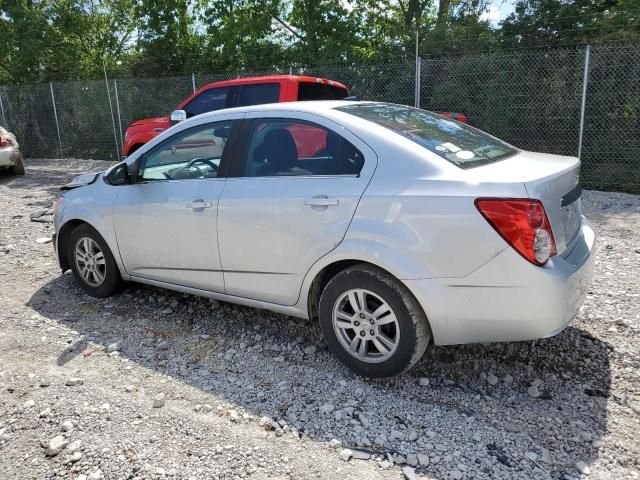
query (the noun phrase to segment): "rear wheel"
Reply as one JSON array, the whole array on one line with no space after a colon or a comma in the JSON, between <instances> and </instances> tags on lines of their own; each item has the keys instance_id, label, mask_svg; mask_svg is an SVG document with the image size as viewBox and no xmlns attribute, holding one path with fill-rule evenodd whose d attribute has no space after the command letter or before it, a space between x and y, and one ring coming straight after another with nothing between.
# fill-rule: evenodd
<instances>
[{"instance_id":1,"label":"rear wheel","mask_svg":"<svg viewBox=\"0 0 640 480\"><path fill-rule=\"evenodd\" d=\"M11 166L11 170L12 174L17 175L24 175L25 173L25 169L22 157L21 156L12 168Z\"/></svg>"},{"instance_id":2,"label":"rear wheel","mask_svg":"<svg viewBox=\"0 0 640 480\"><path fill-rule=\"evenodd\" d=\"M381 378L397 375L411 368L424 354L431 336L427 319L416 299L399 281L380 269L366 264L359 264L342 271L329 281L321 296L319 312L322 330L329 347L342 363L364 377Z\"/></svg>"},{"instance_id":3,"label":"rear wheel","mask_svg":"<svg viewBox=\"0 0 640 480\"><path fill-rule=\"evenodd\" d=\"M122 285L122 280L115 260L105 241L96 230L87 224L83 224L74 229L70 234L67 246L73 276L87 294L97 297L107 297L118 291Z\"/></svg>"}]
</instances>

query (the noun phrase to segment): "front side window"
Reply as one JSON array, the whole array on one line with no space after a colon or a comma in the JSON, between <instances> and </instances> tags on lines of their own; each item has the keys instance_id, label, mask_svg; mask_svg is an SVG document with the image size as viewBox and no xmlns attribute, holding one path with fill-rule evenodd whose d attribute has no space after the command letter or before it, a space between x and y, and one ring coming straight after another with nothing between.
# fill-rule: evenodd
<instances>
[{"instance_id":1,"label":"front side window","mask_svg":"<svg viewBox=\"0 0 640 480\"><path fill-rule=\"evenodd\" d=\"M328 129L316 124L299 120L275 119L263 119L254 121L246 156L245 176L249 177L313 175L358 175L364 163L364 158L361 152L343 137Z\"/></svg>"},{"instance_id":2,"label":"front side window","mask_svg":"<svg viewBox=\"0 0 640 480\"><path fill-rule=\"evenodd\" d=\"M184 108L188 118L190 118L196 115L225 108L228 90L227 86L218 88L212 88L204 91L190 101Z\"/></svg>"},{"instance_id":3,"label":"front side window","mask_svg":"<svg viewBox=\"0 0 640 480\"><path fill-rule=\"evenodd\" d=\"M176 134L145 154L143 158L143 171L141 176L142 180L172 180L213 178L217 177L221 160L231 129L232 121L224 121L198 126Z\"/></svg>"},{"instance_id":4,"label":"front side window","mask_svg":"<svg viewBox=\"0 0 640 480\"><path fill-rule=\"evenodd\" d=\"M387 128L418 144L461 168L470 168L495 162L516 154L518 150L508 144L469 126L430 112L405 106L389 104L364 103L337 107L336 109L372 122Z\"/></svg>"}]
</instances>

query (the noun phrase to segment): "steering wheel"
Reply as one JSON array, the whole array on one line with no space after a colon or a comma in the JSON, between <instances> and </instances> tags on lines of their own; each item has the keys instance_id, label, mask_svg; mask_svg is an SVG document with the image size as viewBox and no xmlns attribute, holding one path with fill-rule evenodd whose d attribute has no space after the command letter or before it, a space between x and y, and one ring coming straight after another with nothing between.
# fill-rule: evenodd
<instances>
[{"instance_id":1,"label":"steering wheel","mask_svg":"<svg viewBox=\"0 0 640 480\"><path fill-rule=\"evenodd\" d=\"M215 164L211 159L207 158L196 158L192 160L191 160L186 167L187 169L191 169L195 164L200 163L204 163L210 166L214 172L218 172L218 165Z\"/></svg>"}]
</instances>

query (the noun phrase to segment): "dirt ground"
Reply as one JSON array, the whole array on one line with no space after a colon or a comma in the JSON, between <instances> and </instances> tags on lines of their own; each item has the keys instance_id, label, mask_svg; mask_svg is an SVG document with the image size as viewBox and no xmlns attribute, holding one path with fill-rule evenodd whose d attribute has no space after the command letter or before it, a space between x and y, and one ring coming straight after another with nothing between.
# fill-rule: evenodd
<instances>
[{"instance_id":1,"label":"dirt ground","mask_svg":"<svg viewBox=\"0 0 640 480\"><path fill-rule=\"evenodd\" d=\"M0 479L154 479L401 479L588 478L617 480L640 478L640 196L587 191L583 195L584 212L595 225L599 236L594 281L584 307L568 329L555 337L532 343L493 344L431 348L413 371L391 381L373 382L358 377L340 365L328 352L316 323L134 284L117 296L100 300L88 297L75 285L70 275L60 273L51 243L41 243L53 233L49 209L62 184L81 172L104 169L107 163L88 160L27 160L27 176L14 178L0 172Z\"/></svg>"}]
</instances>

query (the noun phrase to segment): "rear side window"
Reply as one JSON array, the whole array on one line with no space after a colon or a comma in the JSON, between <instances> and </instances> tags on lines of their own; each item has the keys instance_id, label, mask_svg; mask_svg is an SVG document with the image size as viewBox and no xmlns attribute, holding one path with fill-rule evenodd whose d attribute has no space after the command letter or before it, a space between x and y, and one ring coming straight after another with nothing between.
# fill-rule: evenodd
<instances>
[{"instance_id":1,"label":"rear side window","mask_svg":"<svg viewBox=\"0 0 640 480\"><path fill-rule=\"evenodd\" d=\"M349 94L346 88L333 85L316 82L315 83L307 82L300 82L298 89L298 101L317 100L341 100L348 96Z\"/></svg>"},{"instance_id":2,"label":"rear side window","mask_svg":"<svg viewBox=\"0 0 640 480\"><path fill-rule=\"evenodd\" d=\"M247 151L246 166L244 176L251 177L279 176L342 175L357 175L365 162L362 153L348 141L338 134L319 125L306 121L290 119L265 119L255 120L252 130Z\"/></svg>"},{"instance_id":3,"label":"rear side window","mask_svg":"<svg viewBox=\"0 0 640 480\"><path fill-rule=\"evenodd\" d=\"M264 84L242 85L239 89L237 100L234 103L235 106L246 106L272 103L276 103L279 101L280 91L280 83L266 83Z\"/></svg>"},{"instance_id":4,"label":"rear side window","mask_svg":"<svg viewBox=\"0 0 640 480\"><path fill-rule=\"evenodd\" d=\"M184 108L188 118L204 113L225 108L228 90L227 86L218 88L213 88L204 91L190 101Z\"/></svg>"},{"instance_id":5,"label":"rear side window","mask_svg":"<svg viewBox=\"0 0 640 480\"><path fill-rule=\"evenodd\" d=\"M506 143L467 125L452 120L433 113L418 109L399 105L367 103L342 106L336 109L367 120L385 127L411 140L459 167L465 169L495 162L516 154L518 150Z\"/></svg>"}]
</instances>

